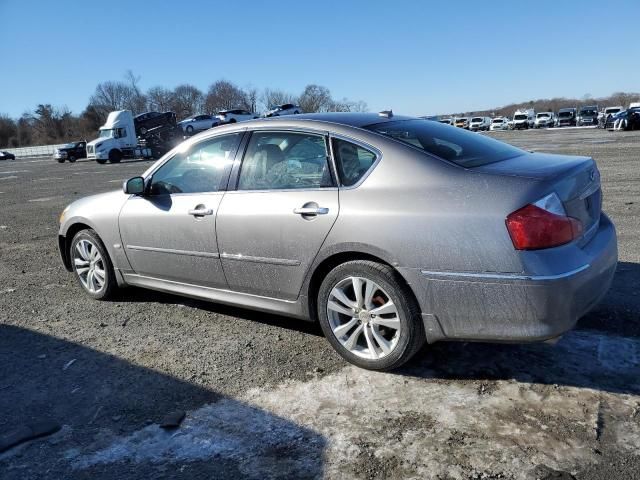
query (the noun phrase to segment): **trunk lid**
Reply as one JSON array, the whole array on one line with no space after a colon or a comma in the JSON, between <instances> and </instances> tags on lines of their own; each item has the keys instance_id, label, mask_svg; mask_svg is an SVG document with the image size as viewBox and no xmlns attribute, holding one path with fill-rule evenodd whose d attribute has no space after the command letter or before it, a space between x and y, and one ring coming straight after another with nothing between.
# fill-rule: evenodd
<instances>
[{"instance_id":1,"label":"trunk lid","mask_svg":"<svg viewBox=\"0 0 640 480\"><path fill-rule=\"evenodd\" d=\"M600 174L593 158L550 154L533 153L474 168L474 171L490 174L530 178L549 185L549 189L557 194L563 203L567 215L579 219L582 223L584 232L581 243L587 243L597 230L600 218L602 203L602 195L600 185Z\"/></svg>"}]
</instances>

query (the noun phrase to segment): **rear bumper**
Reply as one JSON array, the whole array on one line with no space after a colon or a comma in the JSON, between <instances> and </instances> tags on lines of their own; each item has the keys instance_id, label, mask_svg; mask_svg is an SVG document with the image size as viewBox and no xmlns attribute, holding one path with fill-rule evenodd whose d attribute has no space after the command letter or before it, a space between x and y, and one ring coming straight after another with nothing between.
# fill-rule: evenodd
<instances>
[{"instance_id":1,"label":"rear bumper","mask_svg":"<svg viewBox=\"0 0 640 480\"><path fill-rule=\"evenodd\" d=\"M614 226L603 213L599 230L589 243L580 249L581 264L564 272L549 274L445 272L425 270L403 269L403 273L412 286L422 309L428 340L433 341L446 339L513 342L541 341L559 336L574 326L578 319L600 302L610 287L617 263L617 240Z\"/></svg>"}]
</instances>

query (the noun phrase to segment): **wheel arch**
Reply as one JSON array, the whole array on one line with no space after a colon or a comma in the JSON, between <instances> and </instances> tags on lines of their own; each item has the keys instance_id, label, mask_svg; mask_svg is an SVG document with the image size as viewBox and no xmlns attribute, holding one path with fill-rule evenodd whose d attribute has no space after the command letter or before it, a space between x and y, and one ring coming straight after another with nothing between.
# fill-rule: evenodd
<instances>
[{"instance_id":1,"label":"wheel arch","mask_svg":"<svg viewBox=\"0 0 640 480\"><path fill-rule=\"evenodd\" d=\"M317 313L317 296L321 283L329 272L339 265L350 261L361 260L367 260L386 265L393 269L396 273L407 293L419 308L420 304L409 283L400 270L397 268L398 264L392 260L383 252L376 249L360 248L356 249L350 248L329 253L316 261L307 278L303 287L303 292L305 292L307 297L307 305L310 321L318 322Z\"/></svg>"},{"instance_id":2,"label":"wheel arch","mask_svg":"<svg viewBox=\"0 0 640 480\"><path fill-rule=\"evenodd\" d=\"M69 272L73 271L70 254L71 244L74 237L80 231L94 228L86 223L81 222L77 222L70 225L67 229L64 235L59 235L59 248L63 263L65 267Z\"/></svg>"}]
</instances>

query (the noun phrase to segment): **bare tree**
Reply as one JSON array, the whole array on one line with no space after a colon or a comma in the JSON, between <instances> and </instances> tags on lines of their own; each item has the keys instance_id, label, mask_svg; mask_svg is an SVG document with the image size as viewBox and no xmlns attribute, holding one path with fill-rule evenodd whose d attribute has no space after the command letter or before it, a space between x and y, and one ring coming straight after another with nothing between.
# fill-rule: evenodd
<instances>
[{"instance_id":1,"label":"bare tree","mask_svg":"<svg viewBox=\"0 0 640 480\"><path fill-rule=\"evenodd\" d=\"M162 112L170 110L172 105L173 93L171 90L160 86L156 86L149 89L146 95L147 105L147 109L151 111L158 111Z\"/></svg>"},{"instance_id":2,"label":"bare tree","mask_svg":"<svg viewBox=\"0 0 640 480\"><path fill-rule=\"evenodd\" d=\"M298 103L298 98L294 95L289 93L281 90L265 88L262 93L260 99L262 106L263 110L268 110L274 106L289 103Z\"/></svg>"},{"instance_id":3,"label":"bare tree","mask_svg":"<svg viewBox=\"0 0 640 480\"><path fill-rule=\"evenodd\" d=\"M10 146L11 140L17 141L17 137L18 131L16 122L11 118L8 115L0 114L0 147L6 147Z\"/></svg>"},{"instance_id":4,"label":"bare tree","mask_svg":"<svg viewBox=\"0 0 640 480\"><path fill-rule=\"evenodd\" d=\"M195 86L187 84L183 84L176 87L173 91L169 110L174 111L179 120L202 112L203 109L204 99L203 93Z\"/></svg>"},{"instance_id":5,"label":"bare tree","mask_svg":"<svg viewBox=\"0 0 640 480\"><path fill-rule=\"evenodd\" d=\"M299 104L303 111L311 113L316 112L329 111L334 104L329 89L323 86L311 84L306 86L299 98Z\"/></svg>"},{"instance_id":6,"label":"bare tree","mask_svg":"<svg viewBox=\"0 0 640 480\"><path fill-rule=\"evenodd\" d=\"M256 113L258 108L258 90L254 87L248 86L250 87L245 88L244 93L247 108L251 113Z\"/></svg>"},{"instance_id":7,"label":"bare tree","mask_svg":"<svg viewBox=\"0 0 640 480\"><path fill-rule=\"evenodd\" d=\"M208 90L205 100L205 109L207 113L213 114L221 110L225 110L237 108L241 108L250 109L245 92L230 82L225 80L219 80L211 85Z\"/></svg>"}]
</instances>

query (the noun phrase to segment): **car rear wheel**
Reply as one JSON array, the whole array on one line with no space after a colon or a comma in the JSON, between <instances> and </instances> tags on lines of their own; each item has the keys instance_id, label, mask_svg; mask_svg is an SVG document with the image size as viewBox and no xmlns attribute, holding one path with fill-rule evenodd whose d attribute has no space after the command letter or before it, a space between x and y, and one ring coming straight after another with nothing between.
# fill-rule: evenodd
<instances>
[{"instance_id":1,"label":"car rear wheel","mask_svg":"<svg viewBox=\"0 0 640 480\"><path fill-rule=\"evenodd\" d=\"M391 370L399 367L407 361L421 348L425 340L424 328L415 301L397 272L390 267L376 262L359 260L342 264L333 269L324 279L318 293L317 311L321 326L326 337L332 346L343 358L360 367L375 370Z\"/></svg>"},{"instance_id":2,"label":"car rear wheel","mask_svg":"<svg viewBox=\"0 0 640 480\"><path fill-rule=\"evenodd\" d=\"M192 134L194 130L193 126L189 125L190 126L187 126L185 130L187 134L191 135Z\"/></svg>"},{"instance_id":3,"label":"car rear wheel","mask_svg":"<svg viewBox=\"0 0 640 480\"><path fill-rule=\"evenodd\" d=\"M72 155L68 158L69 162L74 163L76 161L76 157Z\"/></svg>"},{"instance_id":4,"label":"car rear wheel","mask_svg":"<svg viewBox=\"0 0 640 480\"><path fill-rule=\"evenodd\" d=\"M109 298L117 288L117 284L112 264L105 247L95 231L89 229L82 230L75 235L72 241L70 251L70 256L75 276L78 282L85 292L94 299L101 300Z\"/></svg>"}]
</instances>

